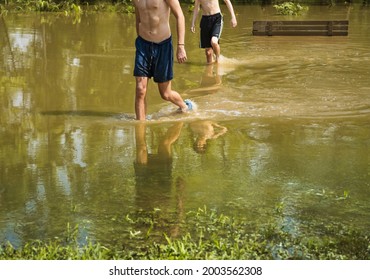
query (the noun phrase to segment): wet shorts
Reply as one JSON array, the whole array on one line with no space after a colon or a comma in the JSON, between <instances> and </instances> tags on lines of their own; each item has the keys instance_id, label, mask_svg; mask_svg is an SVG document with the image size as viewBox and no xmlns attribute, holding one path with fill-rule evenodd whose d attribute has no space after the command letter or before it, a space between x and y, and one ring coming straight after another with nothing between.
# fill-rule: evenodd
<instances>
[{"instance_id":1,"label":"wet shorts","mask_svg":"<svg viewBox=\"0 0 370 280\"><path fill-rule=\"evenodd\" d=\"M223 17L221 13L216 13L218 14L210 15L203 15L201 19L200 26L200 48L211 48L211 38L216 36L219 40L220 39L222 31L223 25Z\"/></svg>"},{"instance_id":2,"label":"wet shorts","mask_svg":"<svg viewBox=\"0 0 370 280\"><path fill-rule=\"evenodd\" d=\"M159 43L150 42L145 40L140 36L135 40L136 51L135 60L134 77L144 77L153 78L156 83L166 82L173 79L173 54L172 37L169 38Z\"/></svg>"}]
</instances>

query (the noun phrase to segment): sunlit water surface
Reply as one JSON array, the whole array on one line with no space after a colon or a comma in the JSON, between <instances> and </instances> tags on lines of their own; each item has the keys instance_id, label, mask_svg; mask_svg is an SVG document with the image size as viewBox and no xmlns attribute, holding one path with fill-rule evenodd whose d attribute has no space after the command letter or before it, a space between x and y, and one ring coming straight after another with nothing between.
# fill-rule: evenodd
<instances>
[{"instance_id":1,"label":"sunlit water surface","mask_svg":"<svg viewBox=\"0 0 370 280\"><path fill-rule=\"evenodd\" d=\"M198 48L199 33L187 32L186 43L188 62L182 65L176 64L173 86L183 97L192 99L197 105L197 110L189 114L177 114L174 106L161 100L154 83L150 82L148 97L148 121L143 125L134 121L134 101L135 81L133 75L134 41L136 36L134 15L102 14L83 16L78 23L69 18L47 14L9 15L0 19L0 241L9 241L18 246L29 239L43 239L61 235L70 226L79 225L80 235L105 242L115 242L127 230L121 221L128 214L140 211L159 211L171 221L165 231L179 223L186 212L204 207L244 218L258 225L270 221L276 211L280 211L285 228L292 233L304 232L313 224L335 222L368 231L370 224L370 8L355 6L313 7L298 19L349 19L349 36L341 37L252 37L252 20L290 18L275 15L273 7L235 6L239 26L233 30L228 23L230 19L224 5L225 25L221 41L222 55L219 65L206 66L204 52ZM186 12L187 28L191 27L191 14Z\"/></svg>"}]
</instances>

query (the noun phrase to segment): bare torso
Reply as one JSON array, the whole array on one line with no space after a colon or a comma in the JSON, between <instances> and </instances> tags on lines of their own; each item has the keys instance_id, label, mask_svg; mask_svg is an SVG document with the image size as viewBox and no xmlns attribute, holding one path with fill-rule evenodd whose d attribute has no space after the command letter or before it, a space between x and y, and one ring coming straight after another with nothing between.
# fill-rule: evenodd
<instances>
[{"instance_id":1,"label":"bare torso","mask_svg":"<svg viewBox=\"0 0 370 280\"><path fill-rule=\"evenodd\" d=\"M170 37L171 36L171 32L169 24L170 10L169 6L165 0L134 0L136 16L136 26L138 35L145 39L145 40L158 43Z\"/></svg>"},{"instance_id":2,"label":"bare torso","mask_svg":"<svg viewBox=\"0 0 370 280\"><path fill-rule=\"evenodd\" d=\"M202 14L205 15L211 15L216 14L221 12L219 4L219 0L201 0L199 1L202 8Z\"/></svg>"}]
</instances>

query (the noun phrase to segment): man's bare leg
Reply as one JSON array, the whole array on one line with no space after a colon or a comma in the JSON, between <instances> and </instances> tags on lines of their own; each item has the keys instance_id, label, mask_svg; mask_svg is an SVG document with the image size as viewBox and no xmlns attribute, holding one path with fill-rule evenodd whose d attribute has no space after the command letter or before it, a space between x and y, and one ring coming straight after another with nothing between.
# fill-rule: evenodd
<instances>
[{"instance_id":1,"label":"man's bare leg","mask_svg":"<svg viewBox=\"0 0 370 280\"><path fill-rule=\"evenodd\" d=\"M148 78L146 77L136 77L136 88L135 103L135 107L136 119L139 120L145 120L146 118L146 95L148 82Z\"/></svg>"}]
</instances>

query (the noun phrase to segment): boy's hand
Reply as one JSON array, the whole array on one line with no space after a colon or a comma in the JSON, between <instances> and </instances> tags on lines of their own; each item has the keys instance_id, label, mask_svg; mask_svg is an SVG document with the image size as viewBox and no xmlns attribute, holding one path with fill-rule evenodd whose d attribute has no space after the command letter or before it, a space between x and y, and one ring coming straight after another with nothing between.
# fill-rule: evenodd
<instances>
[{"instance_id":1,"label":"boy's hand","mask_svg":"<svg viewBox=\"0 0 370 280\"><path fill-rule=\"evenodd\" d=\"M191 32L194 33L195 33L195 26L191 26Z\"/></svg>"},{"instance_id":2,"label":"boy's hand","mask_svg":"<svg viewBox=\"0 0 370 280\"><path fill-rule=\"evenodd\" d=\"M237 25L237 21L235 17L232 17L231 22L232 27L235 28Z\"/></svg>"},{"instance_id":3,"label":"boy's hand","mask_svg":"<svg viewBox=\"0 0 370 280\"><path fill-rule=\"evenodd\" d=\"M177 48L177 60L179 64L184 63L187 59L187 57L185 47L184 45L178 45Z\"/></svg>"}]
</instances>

